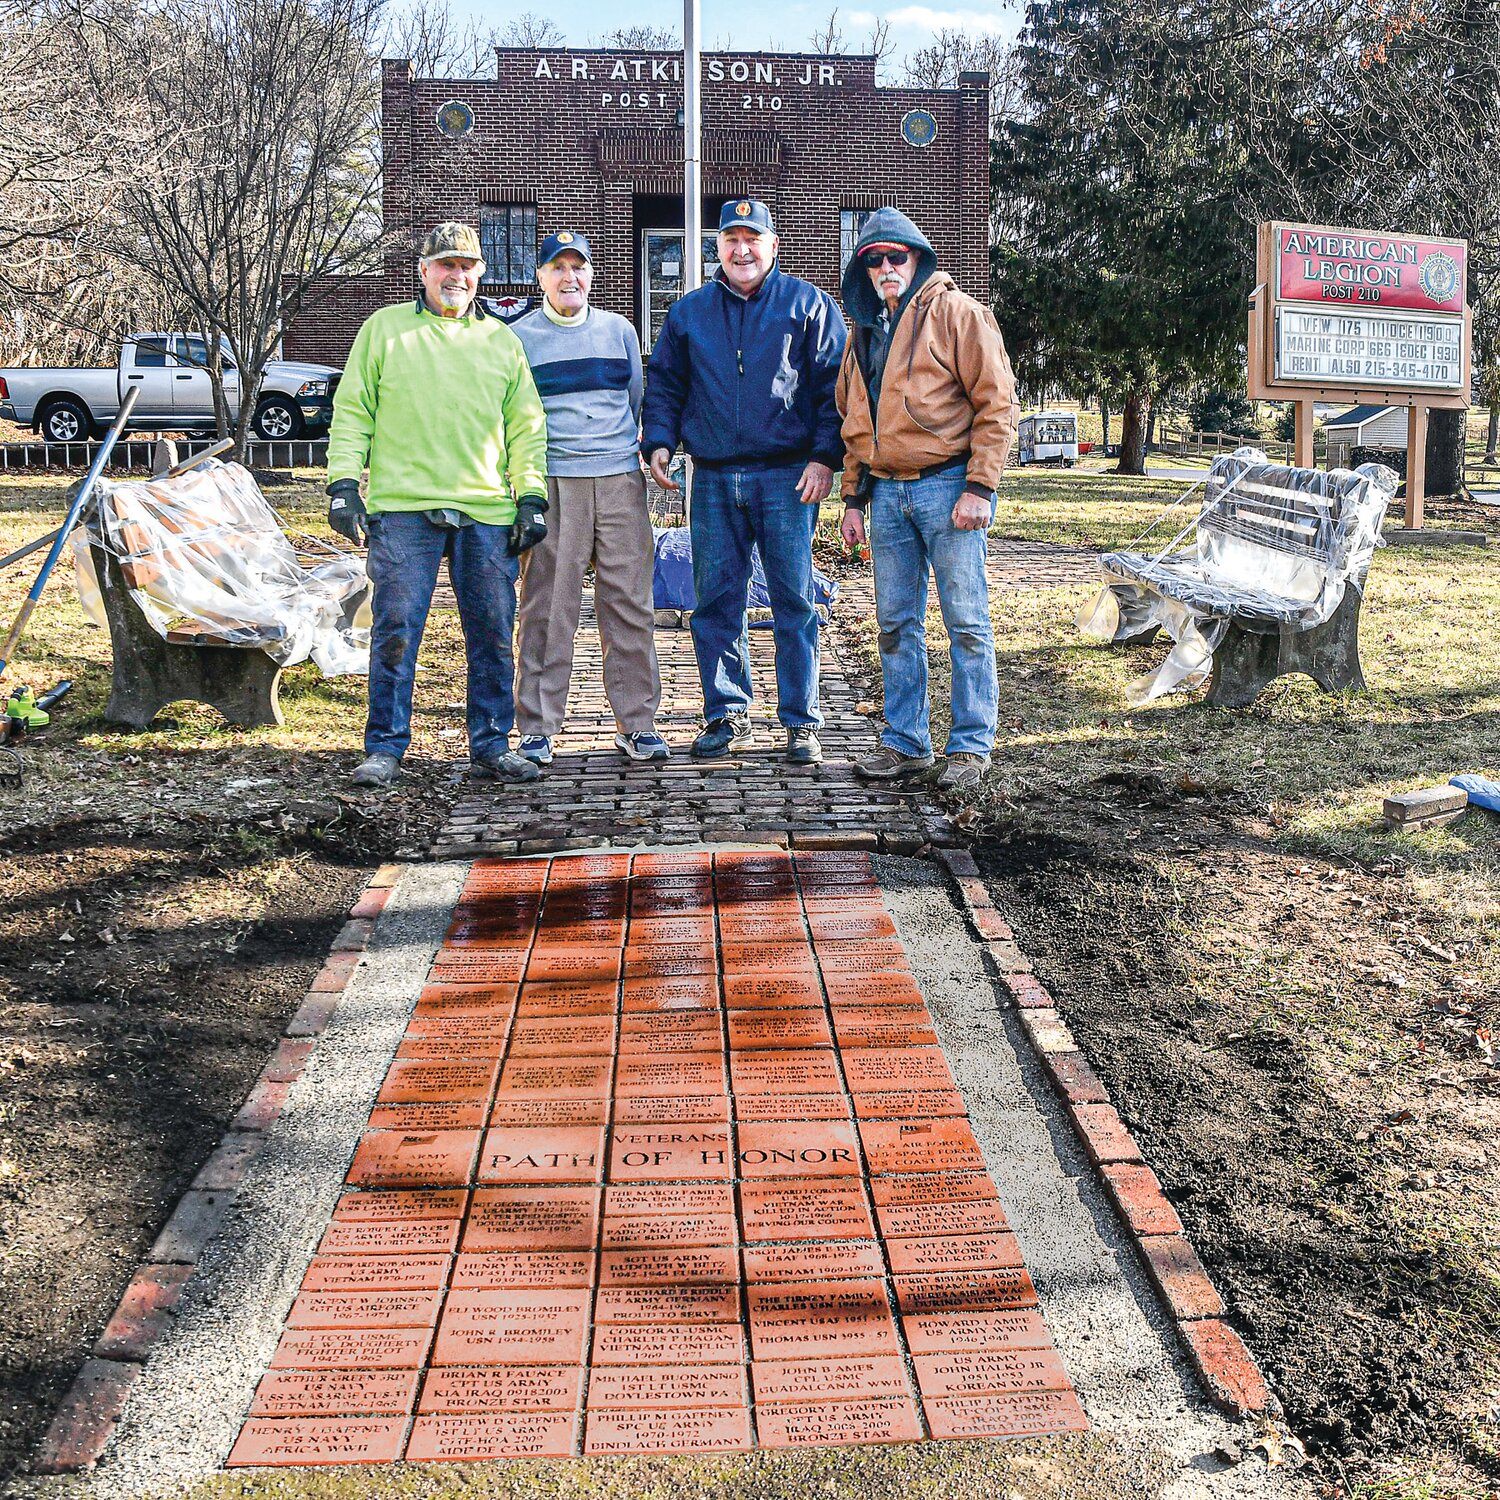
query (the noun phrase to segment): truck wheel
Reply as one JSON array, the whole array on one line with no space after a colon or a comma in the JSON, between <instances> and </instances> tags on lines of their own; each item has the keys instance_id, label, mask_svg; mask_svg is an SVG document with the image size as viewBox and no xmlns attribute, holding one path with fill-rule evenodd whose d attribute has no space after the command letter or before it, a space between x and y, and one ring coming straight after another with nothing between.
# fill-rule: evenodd
<instances>
[{"instance_id":1,"label":"truck wheel","mask_svg":"<svg viewBox=\"0 0 1500 1500\"><path fill-rule=\"evenodd\" d=\"M39 414L38 425L40 433L45 441L53 443L75 443L88 441L93 433L93 421L88 409L79 401L69 398L60 398L47 403Z\"/></svg>"},{"instance_id":2,"label":"truck wheel","mask_svg":"<svg viewBox=\"0 0 1500 1500\"><path fill-rule=\"evenodd\" d=\"M301 413L294 404L282 396L272 395L261 401L252 424L255 435L263 441L291 441L301 438L303 425Z\"/></svg>"}]
</instances>

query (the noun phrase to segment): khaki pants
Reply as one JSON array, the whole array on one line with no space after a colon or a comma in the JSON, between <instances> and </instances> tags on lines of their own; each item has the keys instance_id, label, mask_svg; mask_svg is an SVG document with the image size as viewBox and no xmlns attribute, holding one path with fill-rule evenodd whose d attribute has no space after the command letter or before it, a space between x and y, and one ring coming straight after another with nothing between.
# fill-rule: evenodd
<instances>
[{"instance_id":1,"label":"khaki pants","mask_svg":"<svg viewBox=\"0 0 1500 1500\"><path fill-rule=\"evenodd\" d=\"M603 685L620 730L629 734L653 728L661 690L654 640L653 580L654 552L644 475L638 472L593 478L548 478L547 538L522 557L520 580L517 723L520 734L555 736L561 730L566 713L585 569L592 558L595 565L595 604L603 652Z\"/></svg>"}]
</instances>

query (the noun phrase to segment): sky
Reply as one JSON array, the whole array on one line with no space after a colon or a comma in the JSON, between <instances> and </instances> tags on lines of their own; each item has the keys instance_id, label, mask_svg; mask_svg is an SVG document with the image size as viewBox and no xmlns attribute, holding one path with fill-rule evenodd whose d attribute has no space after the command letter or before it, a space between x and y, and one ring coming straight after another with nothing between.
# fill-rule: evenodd
<instances>
[{"instance_id":1,"label":"sky","mask_svg":"<svg viewBox=\"0 0 1500 1500\"><path fill-rule=\"evenodd\" d=\"M906 3L900 0L857 0L839 5L838 18L849 51L856 50L877 17L888 20L898 56L926 44L937 30L950 29L1009 36L1020 27L1022 0L974 0L958 5ZM807 50L810 33L826 23L832 0L779 0L747 5L741 0L699 0L704 50ZM575 0L567 6L552 7L539 0L470 0L466 8L488 23L501 25L521 10L551 16L572 46L596 44L604 32L631 25L649 25L682 33L682 0L633 0L622 6L618 0Z\"/></svg>"}]
</instances>

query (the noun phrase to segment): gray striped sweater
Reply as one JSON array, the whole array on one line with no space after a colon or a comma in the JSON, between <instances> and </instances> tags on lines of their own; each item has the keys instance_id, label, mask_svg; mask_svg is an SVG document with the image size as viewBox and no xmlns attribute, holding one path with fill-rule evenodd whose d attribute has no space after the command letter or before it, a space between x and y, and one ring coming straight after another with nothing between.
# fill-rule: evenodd
<instances>
[{"instance_id":1,"label":"gray striped sweater","mask_svg":"<svg viewBox=\"0 0 1500 1500\"><path fill-rule=\"evenodd\" d=\"M510 326L523 344L546 413L549 475L559 477L594 477L633 472L638 465L640 416L643 394L642 358L635 328L618 314L590 307L583 323L576 327L559 326L540 305Z\"/></svg>"}]
</instances>

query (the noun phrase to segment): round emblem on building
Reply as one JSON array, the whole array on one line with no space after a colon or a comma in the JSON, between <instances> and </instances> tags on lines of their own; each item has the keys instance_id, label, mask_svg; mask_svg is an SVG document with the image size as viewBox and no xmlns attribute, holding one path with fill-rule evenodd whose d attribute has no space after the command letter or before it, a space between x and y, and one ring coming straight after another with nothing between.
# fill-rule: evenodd
<instances>
[{"instance_id":1,"label":"round emblem on building","mask_svg":"<svg viewBox=\"0 0 1500 1500\"><path fill-rule=\"evenodd\" d=\"M452 139L459 139L465 137L474 129L474 113L468 105L460 101L448 101L438 111L436 117L437 128L441 134Z\"/></svg>"},{"instance_id":2,"label":"round emblem on building","mask_svg":"<svg viewBox=\"0 0 1500 1500\"><path fill-rule=\"evenodd\" d=\"M1445 252L1436 251L1424 258L1419 268L1419 283L1424 293L1436 303L1441 304L1452 300L1459 292L1461 277L1457 262Z\"/></svg>"},{"instance_id":3,"label":"round emblem on building","mask_svg":"<svg viewBox=\"0 0 1500 1500\"><path fill-rule=\"evenodd\" d=\"M929 112L922 110L912 110L902 118L901 131L904 140L913 147L922 148L929 146L936 138L938 129L935 117Z\"/></svg>"}]
</instances>

